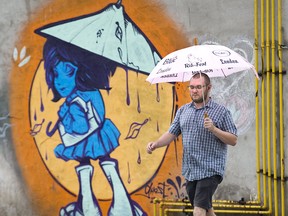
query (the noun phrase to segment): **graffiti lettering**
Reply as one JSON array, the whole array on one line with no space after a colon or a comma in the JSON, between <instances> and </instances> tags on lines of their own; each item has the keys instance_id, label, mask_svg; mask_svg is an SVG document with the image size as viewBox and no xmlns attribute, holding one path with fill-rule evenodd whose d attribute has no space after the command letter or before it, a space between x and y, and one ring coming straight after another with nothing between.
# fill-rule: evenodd
<instances>
[{"instance_id":1,"label":"graffiti lettering","mask_svg":"<svg viewBox=\"0 0 288 216\"><path fill-rule=\"evenodd\" d=\"M145 190L145 196L149 198L154 198L153 194L154 195L158 194L162 195L162 198L168 197L167 196L165 192L166 188L167 190L168 185L164 182L162 183L158 183L158 185L156 186L153 185L153 183L151 183L147 185L146 186L144 192Z\"/></svg>"}]
</instances>

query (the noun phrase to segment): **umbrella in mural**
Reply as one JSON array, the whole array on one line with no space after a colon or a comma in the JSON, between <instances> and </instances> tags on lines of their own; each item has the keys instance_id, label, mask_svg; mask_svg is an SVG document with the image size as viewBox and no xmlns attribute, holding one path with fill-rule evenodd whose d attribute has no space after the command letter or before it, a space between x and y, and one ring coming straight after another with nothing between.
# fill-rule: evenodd
<instances>
[{"instance_id":1,"label":"umbrella in mural","mask_svg":"<svg viewBox=\"0 0 288 216\"><path fill-rule=\"evenodd\" d=\"M236 52L224 46L220 45L196 45L176 51L169 54L162 59L156 66L149 75L146 80L152 84L156 83L169 82L184 82L189 81L193 74L198 73L206 73L210 77L225 77L231 74L251 69L255 74L258 79L258 75L253 65Z\"/></svg>"},{"instance_id":2,"label":"umbrella in mural","mask_svg":"<svg viewBox=\"0 0 288 216\"><path fill-rule=\"evenodd\" d=\"M111 4L98 12L68 20L50 24L36 30L36 33L45 37L52 37L79 47L98 55L109 59L126 67L149 75L150 72L161 59L158 53L150 41L134 23L125 12L120 0L115 4Z\"/></svg>"}]
</instances>

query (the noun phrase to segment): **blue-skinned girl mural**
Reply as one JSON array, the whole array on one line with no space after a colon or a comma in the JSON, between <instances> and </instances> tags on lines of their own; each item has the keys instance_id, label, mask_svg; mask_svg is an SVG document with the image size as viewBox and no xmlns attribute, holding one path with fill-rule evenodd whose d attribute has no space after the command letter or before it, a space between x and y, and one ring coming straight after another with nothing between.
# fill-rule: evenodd
<instances>
[{"instance_id":1,"label":"blue-skinned girl mural","mask_svg":"<svg viewBox=\"0 0 288 216\"><path fill-rule=\"evenodd\" d=\"M86 42L83 36L74 44L63 39L63 34L58 30L47 36L45 31L47 26L39 30L38 33L43 34L47 37L43 52L44 58L44 66L46 73L46 81L49 89L51 89L54 97L52 101L56 102L65 97L64 103L60 107L58 113L59 118L54 128L50 130L51 124L48 124L47 133L51 137L58 129L62 142L54 150L56 157L65 161L74 160L79 162L79 166L75 167L79 182L79 192L77 201L69 204L60 210L60 215L102 215L92 188L93 167L90 160L99 160L99 164L107 179L113 191L113 197L111 206L108 213L110 215L147 215L140 206L130 198L119 174L118 164L117 160L110 157L110 153L114 151L119 145L119 140L120 132L110 119L105 118L105 105L99 90L102 89L109 91L110 87L109 82L110 78L115 72L116 67L120 65L117 58L123 66L140 68L138 64L144 62L142 58L139 62L129 60L129 63L124 63L127 45L123 39L129 40L129 34L125 35L124 34L131 23L123 20L123 8L119 5L110 5L103 11L90 16L98 22L98 17L103 13L112 13L113 20L117 14L113 27L109 27L109 31L113 30L109 38L103 38L107 32L105 27L100 26L95 35L94 27L91 33L94 41L98 45L104 44L101 50L104 53L111 53L111 46L107 48L108 42L113 46L116 41L116 55L109 55L113 60L107 58L106 54L96 55L94 49L91 53L90 46L86 47ZM149 55L140 56L140 58L152 56L152 65L156 63L154 57L160 58L154 50L154 56L149 43L145 42L148 44ZM134 32L130 37L135 39L139 34L137 28L133 26ZM80 21L89 19L89 16L83 19L79 18ZM64 27L68 36L67 32L72 29ZM55 24L51 26L61 26L64 24ZM76 35L73 39L81 34L81 30ZM142 35L139 39L145 38ZM89 38L89 34L84 35ZM124 21L121 26L121 20Z\"/></svg>"},{"instance_id":2,"label":"blue-skinned girl mural","mask_svg":"<svg viewBox=\"0 0 288 216\"><path fill-rule=\"evenodd\" d=\"M65 98L65 102L60 106L58 113L59 119L55 128L50 131L50 124L47 129L47 134L51 136L58 128L63 143L59 144L54 150L56 157L66 161L71 160L76 160L80 164L75 168L79 181L79 193L77 202L69 204L60 210L60 215L93 215L102 215L92 188L93 167L89 160L99 160L99 163L117 199L113 199L113 201L109 211L109 215L114 215L122 211L121 215L146 215L138 204L131 200L120 177L116 159L112 159L109 155L119 144L118 140L120 132L110 119L105 118L105 106L99 89L105 89L109 92L109 79L114 73L117 65L111 61L97 56L73 45L54 39L48 39L45 44L44 49L44 65L46 73L46 81L48 86L52 91L54 96L53 101L56 102L61 98Z\"/></svg>"}]
</instances>

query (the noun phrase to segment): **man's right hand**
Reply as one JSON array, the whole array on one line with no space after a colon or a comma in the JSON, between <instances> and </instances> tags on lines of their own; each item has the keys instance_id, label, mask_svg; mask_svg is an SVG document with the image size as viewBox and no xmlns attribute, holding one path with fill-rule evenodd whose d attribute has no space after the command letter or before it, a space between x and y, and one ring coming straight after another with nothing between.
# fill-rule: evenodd
<instances>
[{"instance_id":1,"label":"man's right hand","mask_svg":"<svg viewBox=\"0 0 288 216\"><path fill-rule=\"evenodd\" d=\"M156 148L156 142L149 142L146 148L148 154L152 154L152 153Z\"/></svg>"}]
</instances>

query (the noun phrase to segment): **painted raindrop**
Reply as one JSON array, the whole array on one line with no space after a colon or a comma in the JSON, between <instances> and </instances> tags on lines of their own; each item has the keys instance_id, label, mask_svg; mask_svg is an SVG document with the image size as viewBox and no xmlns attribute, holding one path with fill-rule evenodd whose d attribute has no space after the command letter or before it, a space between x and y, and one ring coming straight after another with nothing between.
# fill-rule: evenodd
<instances>
[{"instance_id":1,"label":"painted raindrop","mask_svg":"<svg viewBox=\"0 0 288 216\"><path fill-rule=\"evenodd\" d=\"M129 107L130 103L130 95L129 90L128 75L128 69L125 69L126 73L126 94L127 92L126 97L126 103Z\"/></svg>"},{"instance_id":2,"label":"painted raindrop","mask_svg":"<svg viewBox=\"0 0 288 216\"><path fill-rule=\"evenodd\" d=\"M37 121L37 119L36 108L34 111L34 120Z\"/></svg>"},{"instance_id":3,"label":"painted raindrop","mask_svg":"<svg viewBox=\"0 0 288 216\"><path fill-rule=\"evenodd\" d=\"M137 90L137 109L138 113L141 113L141 109L140 102L139 92Z\"/></svg>"},{"instance_id":4,"label":"painted raindrop","mask_svg":"<svg viewBox=\"0 0 288 216\"><path fill-rule=\"evenodd\" d=\"M138 156L137 163L140 164L141 164L141 155L139 149L138 152Z\"/></svg>"},{"instance_id":5,"label":"painted raindrop","mask_svg":"<svg viewBox=\"0 0 288 216\"><path fill-rule=\"evenodd\" d=\"M44 107L42 95L42 90L40 86L40 109L42 113L44 111Z\"/></svg>"},{"instance_id":6,"label":"painted raindrop","mask_svg":"<svg viewBox=\"0 0 288 216\"><path fill-rule=\"evenodd\" d=\"M131 176L130 169L129 162L127 162L128 170L128 180L127 181L129 185L131 182Z\"/></svg>"},{"instance_id":7,"label":"painted raindrop","mask_svg":"<svg viewBox=\"0 0 288 216\"><path fill-rule=\"evenodd\" d=\"M156 87L156 101L159 102L160 102L160 98L159 89L159 85L157 82Z\"/></svg>"}]
</instances>

